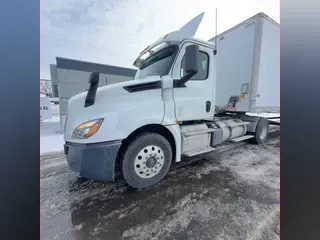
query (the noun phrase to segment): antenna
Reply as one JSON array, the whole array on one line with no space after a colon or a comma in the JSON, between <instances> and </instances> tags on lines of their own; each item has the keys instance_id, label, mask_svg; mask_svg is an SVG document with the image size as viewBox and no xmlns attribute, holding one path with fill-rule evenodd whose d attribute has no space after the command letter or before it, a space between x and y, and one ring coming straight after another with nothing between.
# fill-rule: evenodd
<instances>
[{"instance_id":1,"label":"antenna","mask_svg":"<svg viewBox=\"0 0 320 240\"><path fill-rule=\"evenodd\" d=\"M215 33L216 31L215 36L216 34L215 39L215 46L214 55L218 54L217 53L217 18L218 20L217 15L218 10L216 7L216 19L215 24L216 22Z\"/></svg>"}]
</instances>

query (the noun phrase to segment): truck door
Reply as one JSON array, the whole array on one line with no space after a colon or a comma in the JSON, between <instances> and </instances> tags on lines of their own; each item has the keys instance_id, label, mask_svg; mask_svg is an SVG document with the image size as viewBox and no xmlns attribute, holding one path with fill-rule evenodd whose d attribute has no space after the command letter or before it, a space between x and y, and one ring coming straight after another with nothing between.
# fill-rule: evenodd
<instances>
[{"instance_id":1,"label":"truck door","mask_svg":"<svg viewBox=\"0 0 320 240\"><path fill-rule=\"evenodd\" d=\"M186 83L186 87L175 87L173 93L175 105L175 116L178 121L198 120L205 119L212 119L214 112L214 108L215 74L214 69L215 64L213 54L213 49L208 47L199 45L199 54L198 58L199 62L199 66L198 73L196 74ZM186 46L196 43L189 42L185 42L182 46L174 66L172 73L173 79L180 79L185 74L184 69L184 55Z\"/></svg>"}]
</instances>

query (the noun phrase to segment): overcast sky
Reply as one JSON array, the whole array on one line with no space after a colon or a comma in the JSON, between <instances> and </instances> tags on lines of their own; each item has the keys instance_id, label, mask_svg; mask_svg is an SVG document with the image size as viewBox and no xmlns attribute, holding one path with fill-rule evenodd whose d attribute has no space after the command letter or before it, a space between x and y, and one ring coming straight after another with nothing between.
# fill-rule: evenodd
<instances>
[{"instance_id":1,"label":"overcast sky","mask_svg":"<svg viewBox=\"0 0 320 240\"><path fill-rule=\"evenodd\" d=\"M274 0L42 0L41 5L41 62L40 77L50 79L49 64L55 64L57 56L99 63L133 68L132 64L138 54L148 45L169 32L177 30L188 21L200 13L206 12L195 37L207 40L215 36L215 8L218 8L218 33L222 32L252 16L260 12L264 12L276 21L280 23L280 0Z\"/></svg>"}]
</instances>

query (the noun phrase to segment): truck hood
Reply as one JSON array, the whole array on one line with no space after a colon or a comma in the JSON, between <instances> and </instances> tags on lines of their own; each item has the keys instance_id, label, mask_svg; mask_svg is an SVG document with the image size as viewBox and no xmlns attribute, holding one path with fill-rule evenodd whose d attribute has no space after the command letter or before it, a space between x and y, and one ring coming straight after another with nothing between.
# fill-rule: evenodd
<instances>
[{"instance_id":1,"label":"truck hood","mask_svg":"<svg viewBox=\"0 0 320 240\"><path fill-rule=\"evenodd\" d=\"M111 98L114 97L118 97L122 95L127 95L130 93L124 89L125 86L129 86L138 84L142 83L146 83L155 81L159 81L161 79L160 76L151 76L143 79L127 81L113 84L104 86L97 89L96 100L97 101L102 98L107 96ZM87 95L87 91L85 91L70 98L68 104L71 105L75 102L82 101L83 99L83 105Z\"/></svg>"},{"instance_id":2,"label":"truck hood","mask_svg":"<svg viewBox=\"0 0 320 240\"><path fill-rule=\"evenodd\" d=\"M144 111L151 111L156 108L158 109L154 116L161 121L164 113L161 109L163 108L163 103L161 95L161 89L159 88L151 91L129 92L124 87L135 85L137 84L153 82L161 80L161 76L154 76L143 79L135 80L118 83L100 87L97 90L96 96L94 104L88 107L85 107L85 100L87 95L87 91L76 95L69 100L65 126L65 141L71 141L71 137L74 130L77 126L87 121L93 120L93 119L110 117L112 115L116 118L121 118L125 119L132 118L131 115ZM158 119L155 123L159 123Z\"/></svg>"}]
</instances>

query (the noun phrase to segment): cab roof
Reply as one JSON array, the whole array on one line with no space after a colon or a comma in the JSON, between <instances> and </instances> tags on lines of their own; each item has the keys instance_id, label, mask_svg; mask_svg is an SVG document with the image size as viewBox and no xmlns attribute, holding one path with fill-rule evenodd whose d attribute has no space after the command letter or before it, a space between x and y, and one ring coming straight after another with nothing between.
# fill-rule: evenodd
<instances>
[{"instance_id":1,"label":"cab roof","mask_svg":"<svg viewBox=\"0 0 320 240\"><path fill-rule=\"evenodd\" d=\"M151 51L158 46L162 44L167 44L169 45L173 43L178 43L185 39L186 38L193 38L200 24L205 13L203 12L197 16L192 19L179 29L179 30L171 32L158 39L158 40L153 43L145 48L139 55L137 59L135 60L133 65L137 67L139 67L141 64L145 59L140 58L142 57L142 56L149 52L150 56L153 52Z\"/></svg>"}]
</instances>

